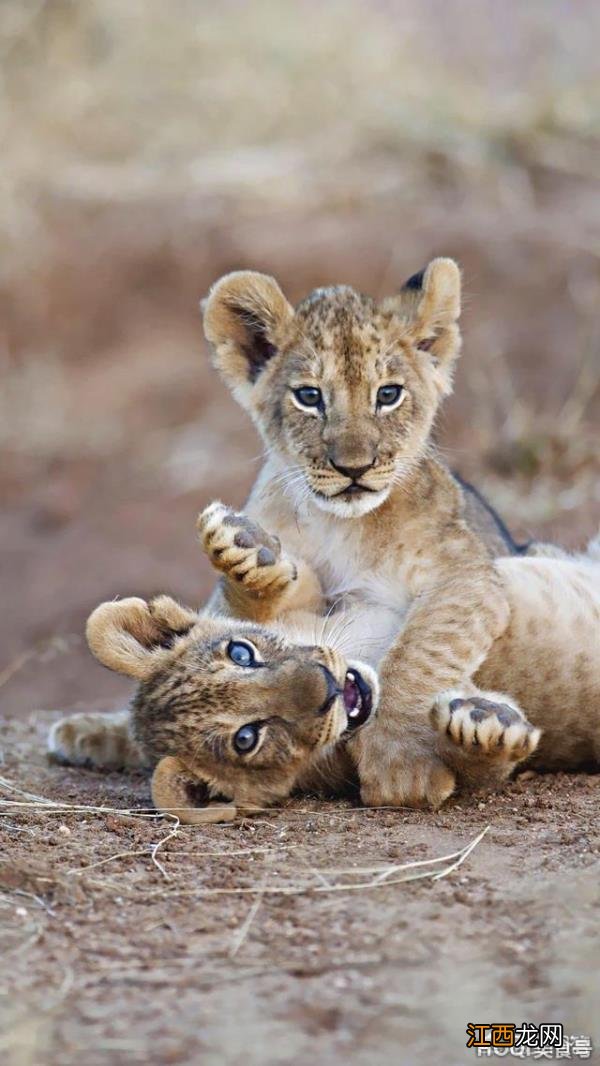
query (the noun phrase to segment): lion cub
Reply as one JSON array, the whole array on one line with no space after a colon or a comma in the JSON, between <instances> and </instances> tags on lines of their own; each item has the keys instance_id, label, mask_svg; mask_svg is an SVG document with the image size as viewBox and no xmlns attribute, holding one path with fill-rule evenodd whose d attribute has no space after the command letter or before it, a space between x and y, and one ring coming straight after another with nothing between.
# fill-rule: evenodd
<instances>
[{"instance_id":1,"label":"lion cub","mask_svg":"<svg viewBox=\"0 0 600 1066\"><path fill-rule=\"evenodd\" d=\"M267 459L247 504L247 514L284 542L292 564L316 579L328 603L354 612L360 637L374 631L381 653L378 663L381 695L376 727L364 733L360 756L361 795L367 805L439 805L452 791L455 780L431 743L429 711L438 694L471 679L509 623L509 603L488 549L468 522L464 492L433 452L430 434L439 403L451 392L454 367L459 352L460 272L452 259L435 259L397 294L378 303L346 286L315 290L294 310L273 278L251 272L228 274L212 288L204 308L205 333L213 348L214 363L242 406L250 413L266 444ZM233 588L214 600L221 610L235 614L240 609Z\"/></svg>"},{"instance_id":2,"label":"lion cub","mask_svg":"<svg viewBox=\"0 0 600 1066\"><path fill-rule=\"evenodd\" d=\"M269 568L274 544L284 542L287 571L269 597L257 595L251 609L238 581L223 581L211 603L212 612L266 623L290 609L290 577L302 608L317 615L322 608L336 615L349 650L376 663L381 689L377 719L354 742L364 803L438 807L455 787L455 770L432 737L429 712L441 693L479 683L512 693L528 709L558 694L571 707L572 674L566 686L562 647L554 642L565 618L574 624L564 629L565 645L571 648L581 615L589 624L575 653L581 663L582 688L595 694L594 682L588 682L590 646L597 638L596 602L587 586L588 564L565 561L565 586L586 589L561 601L551 589L561 585L559 561L537 560L531 578L536 597L518 644L509 586L471 518L466 493L434 454L429 434L441 400L451 392L454 367L459 352L460 272L452 259L435 259L396 294L378 303L346 286L315 290L294 310L273 278L247 271L227 275L214 286L204 306L204 326L218 369L242 406L250 413L266 444L267 459L246 506L247 516L270 532L260 562ZM535 654L522 659L533 632L539 629L543 605L554 621ZM518 662L518 683L513 684L513 658ZM462 719L453 703L454 727Z\"/></svg>"},{"instance_id":3,"label":"lion cub","mask_svg":"<svg viewBox=\"0 0 600 1066\"><path fill-rule=\"evenodd\" d=\"M580 554L570 554L554 546L537 546L535 555L498 557L492 564L508 606L510 620L476 669L458 685L435 694L427 714L428 745L448 773L453 791L457 783L471 787L487 786L506 778L519 762L549 770L600 767L600 535ZM227 603L235 600L240 616L261 621L307 649L315 640L361 662L360 669L377 668L387 650L388 631L374 624L373 615L348 600L328 609L323 589L315 588L313 570L297 568L283 548L256 523L216 501L201 514L198 524L201 542L213 565L222 575L218 593ZM378 732L382 693L365 728L347 738L346 746L362 777L364 752L370 735Z\"/></svg>"},{"instance_id":4,"label":"lion cub","mask_svg":"<svg viewBox=\"0 0 600 1066\"><path fill-rule=\"evenodd\" d=\"M149 603L135 598L102 604L90 617L87 630L90 648L102 663L139 681L129 715L76 715L54 726L49 749L63 761L101 765L146 765L154 767L152 793L157 808L177 812L187 823L233 818L238 810L267 806L300 789L343 793L357 781L364 737L377 728L378 684L373 667L382 653L368 621L362 636L362 660L345 658L361 627L353 608L331 613L315 585L299 572L276 540L245 516L215 502L199 517L201 541L214 567L221 573L221 594L234 596L246 622L208 613L201 616L163 596ZM428 717L429 743L455 785L486 786L504 780L519 763L550 769L572 769L600 761L600 658L597 653L600 618L600 556L593 544L586 555L497 559L495 567L510 606L510 622L473 678L434 699ZM501 682L510 696L488 690ZM528 721L516 701L526 705Z\"/></svg>"}]
</instances>

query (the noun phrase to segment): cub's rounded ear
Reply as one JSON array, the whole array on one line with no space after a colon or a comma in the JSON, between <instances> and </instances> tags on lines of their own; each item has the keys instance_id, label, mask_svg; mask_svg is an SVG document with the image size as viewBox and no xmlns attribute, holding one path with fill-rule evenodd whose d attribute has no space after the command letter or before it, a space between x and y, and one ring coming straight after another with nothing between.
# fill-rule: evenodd
<instances>
[{"instance_id":1,"label":"cub's rounded ear","mask_svg":"<svg viewBox=\"0 0 600 1066\"><path fill-rule=\"evenodd\" d=\"M141 680L149 676L159 668L170 658L170 651L178 637L185 635L198 621L198 615L190 609L183 607L167 596L160 596L149 602L137 597L103 603L90 615L86 628L87 641L92 653L102 664L115 671Z\"/></svg>"},{"instance_id":2,"label":"cub's rounded ear","mask_svg":"<svg viewBox=\"0 0 600 1066\"><path fill-rule=\"evenodd\" d=\"M409 325L420 325L427 326L431 329L440 328L454 324L459 319L461 308L461 279L460 270L456 262L449 258L440 257L432 260L425 269L411 276L404 284L398 294L384 299L381 307L403 317Z\"/></svg>"},{"instance_id":3,"label":"cub's rounded ear","mask_svg":"<svg viewBox=\"0 0 600 1066\"><path fill-rule=\"evenodd\" d=\"M273 277L250 271L229 273L217 282L201 305L205 334L214 351L213 361L226 382L242 402L268 363L276 354L289 335L295 313Z\"/></svg>"},{"instance_id":4,"label":"cub's rounded ear","mask_svg":"<svg viewBox=\"0 0 600 1066\"><path fill-rule=\"evenodd\" d=\"M459 268L456 262L450 258L439 257L431 261L423 274L421 293L417 308L417 319L433 328L444 328L456 322L460 316L461 306L461 277Z\"/></svg>"},{"instance_id":5,"label":"cub's rounded ear","mask_svg":"<svg viewBox=\"0 0 600 1066\"><path fill-rule=\"evenodd\" d=\"M151 788L153 802L158 811L176 815L182 823L192 825L228 821L236 817L237 811L235 803L224 800L211 798L209 782L197 773L192 771L177 757L167 756L160 760L153 773Z\"/></svg>"},{"instance_id":6,"label":"cub's rounded ear","mask_svg":"<svg viewBox=\"0 0 600 1066\"><path fill-rule=\"evenodd\" d=\"M461 308L461 277L459 267L453 259L440 257L432 260L425 270L411 276L404 285L398 295L387 298L382 302L382 309L391 311L403 319L418 350L430 353L432 367L435 371L437 385L442 395L449 393L451 389L453 363L460 353L461 339L458 324Z\"/></svg>"}]
</instances>

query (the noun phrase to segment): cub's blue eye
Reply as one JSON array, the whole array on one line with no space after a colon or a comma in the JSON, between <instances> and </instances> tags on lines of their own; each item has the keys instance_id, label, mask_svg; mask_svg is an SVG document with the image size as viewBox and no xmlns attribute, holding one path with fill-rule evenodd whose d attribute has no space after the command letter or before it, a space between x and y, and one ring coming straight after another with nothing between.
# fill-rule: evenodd
<instances>
[{"instance_id":1,"label":"cub's blue eye","mask_svg":"<svg viewBox=\"0 0 600 1066\"><path fill-rule=\"evenodd\" d=\"M235 748L238 753L247 753L253 750L257 745L259 737L259 729L257 725L251 723L243 726L234 734L233 743Z\"/></svg>"},{"instance_id":2,"label":"cub's blue eye","mask_svg":"<svg viewBox=\"0 0 600 1066\"><path fill-rule=\"evenodd\" d=\"M309 386L303 386L292 391L295 397L302 406L309 408L313 408L321 406L323 402L322 394L320 388Z\"/></svg>"},{"instance_id":3,"label":"cub's blue eye","mask_svg":"<svg viewBox=\"0 0 600 1066\"><path fill-rule=\"evenodd\" d=\"M391 406L397 403L403 391L403 387L399 385L391 384L389 385L382 386L378 389L377 396L377 406L382 407Z\"/></svg>"},{"instance_id":4,"label":"cub's blue eye","mask_svg":"<svg viewBox=\"0 0 600 1066\"><path fill-rule=\"evenodd\" d=\"M254 665L255 661L255 656L253 648L245 642L239 641L230 641L227 650L228 655L232 662L241 667L249 667Z\"/></svg>"}]
</instances>

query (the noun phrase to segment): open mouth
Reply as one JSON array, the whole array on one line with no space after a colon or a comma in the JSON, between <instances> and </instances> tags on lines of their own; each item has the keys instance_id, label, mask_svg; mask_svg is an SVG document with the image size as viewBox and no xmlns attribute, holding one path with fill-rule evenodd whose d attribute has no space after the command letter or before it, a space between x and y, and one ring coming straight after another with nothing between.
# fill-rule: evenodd
<instances>
[{"instance_id":1,"label":"open mouth","mask_svg":"<svg viewBox=\"0 0 600 1066\"><path fill-rule=\"evenodd\" d=\"M352 731L366 723L370 717L372 710L372 689L357 670L351 668L346 674L342 696L347 718L346 732Z\"/></svg>"}]
</instances>

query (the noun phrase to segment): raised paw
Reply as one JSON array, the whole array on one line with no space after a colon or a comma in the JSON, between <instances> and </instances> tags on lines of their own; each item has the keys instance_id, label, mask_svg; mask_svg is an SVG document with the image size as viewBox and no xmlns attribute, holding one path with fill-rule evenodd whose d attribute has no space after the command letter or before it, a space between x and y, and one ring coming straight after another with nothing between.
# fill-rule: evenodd
<instances>
[{"instance_id":1,"label":"raised paw","mask_svg":"<svg viewBox=\"0 0 600 1066\"><path fill-rule=\"evenodd\" d=\"M130 733L128 712L124 711L111 714L89 713L76 714L61 720L52 726L48 739L48 754L53 761L68 765L109 770L138 767L144 765L141 753Z\"/></svg>"},{"instance_id":2,"label":"raised paw","mask_svg":"<svg viewBox=\"0 0 600 1066\"><path fill-rule=\"evenodd\" d=\"M443 734L466 754L488 757L512 763L518 762L534 754L542 732L530 724L520 710L501 696L492 699L479 695L467 696L454 692L448 692L438 697L432 709L431 720L438 733Z\"/></svg>"},{"instance_id":3,"label":"raised paw","mask_svg":"<svg viewBox=\"0 0 600 1066\"><path fill-rule=\"evenodd\" d=\"M198 518L197 527L201 542L214 567L252 596L261 597L281 594L297 577L296 566L282 553L279 539L263 530L261 526L244 515L216 501L204 510Z\"/></svg>"}]
</instances>

